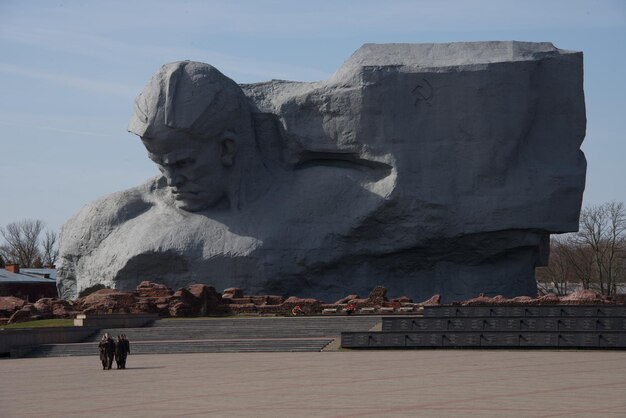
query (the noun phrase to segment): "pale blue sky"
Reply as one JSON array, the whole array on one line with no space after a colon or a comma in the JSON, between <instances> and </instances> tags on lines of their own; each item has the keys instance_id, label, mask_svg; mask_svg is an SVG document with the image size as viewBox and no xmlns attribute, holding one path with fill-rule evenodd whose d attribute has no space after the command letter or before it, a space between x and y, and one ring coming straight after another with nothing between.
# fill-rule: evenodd
<instances>
[{"instance_id":1,"label":"pale blue sky","mask_svg":"<svg viewBox=\"0 0 626 418\"><path fill-rule=\"evenodd\" d=\"M157 173L137 138L125 131L134 99L155 70L163 63L186 59L208 62L239 83L279 79L310 81L328 78L362 43L502 40L551 41L559 48L585 52L585 88L588 123L587 135L583 148L589 161L585 204L596 204L611 200L626 201L626 143L624 134L626 126L626 1L529 0L501 1L260 1L50 1L0 0L0 226L25 218L41 218L55 230L86 203L101 196L139 184Z\"/></svg>"}]
</instances>

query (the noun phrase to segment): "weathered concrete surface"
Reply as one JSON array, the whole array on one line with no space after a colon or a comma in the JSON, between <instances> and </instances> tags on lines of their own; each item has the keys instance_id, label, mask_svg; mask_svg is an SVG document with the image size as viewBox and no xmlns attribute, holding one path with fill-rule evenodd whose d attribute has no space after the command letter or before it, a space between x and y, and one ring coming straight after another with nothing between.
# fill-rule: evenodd
<instances>
[{"instance_id":1,"label":"weathered concrete surface","mask_svg":"<svg viewBox=\"0 0 626 418\"><path fill-rule=\"evenodd\" d=\"M380 283L388 288L392 297L406 295L420 301L439 293L444 303L484 295L502 294L507 297L536 294L533 269L547 261L549 234L577 230L587 162L579 148L585 134L582 53L559 50L548 43L482 42L475 43L363 45L329 80L313 83L277 81L241 86L248 100L237 85L209 65L191 62L167 64L156 73L137 100L129 130L139 135L163 176L87 205L63 226L58 284L62 295L70 297L97 283L129 291L146 279L177 288L194 282L211 284L217 288L242 287L249 292L306 296L332 301L351 293L365 294Z\"/></svg>"},{"instance_id":2,"label":"weathered concrete surface","mask_svg":"<svg viewBox=\"0 0 626 418\"><path fill-rule=\"evenodd\" d=\"M110 417L118 412L125 417L202 417L206 416L253 417L459 417L600 417L615 418L624 416L626 384L626 352L540 351L524 352L457 350L385 351L369 352L149 355L129 356L126 370L102 371L97 356L44 359L0 360L0 372L6 384L0 385L0 416L25 418L46 417Z\"/></svg>"},{"instance_id":3,"label":"weathered concrete surface","mask_svg":"<svg viewBox=\"0 0 626 418\"><path fill-rule=\"evenodd\" d=\"M0 329L0 355L4 356L9 354L13 357L18 357L35 347L44 344L71 343L80 342L90 335L97 332L98 328L88 327L41 327L43 328L25 329Z\"/></svg>"}]
</instances>

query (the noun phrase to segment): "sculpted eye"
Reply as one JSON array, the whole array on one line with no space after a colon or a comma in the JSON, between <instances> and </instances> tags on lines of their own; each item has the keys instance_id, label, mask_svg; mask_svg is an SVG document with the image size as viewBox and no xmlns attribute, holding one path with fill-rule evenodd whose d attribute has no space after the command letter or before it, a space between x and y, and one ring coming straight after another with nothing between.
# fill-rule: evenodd
<instances>
[{"instance_id":1,"label":"sculpted eye","mask_svg":"<svg viewBox=\"0 0 626 418\"><path fill-rule=\"evenodd\" d=\"M194 162L194 159L190 158L182 160L175 162L177 163L172 164L173 167L180 168L190 165Z\"/></svg>"}]
</instances>

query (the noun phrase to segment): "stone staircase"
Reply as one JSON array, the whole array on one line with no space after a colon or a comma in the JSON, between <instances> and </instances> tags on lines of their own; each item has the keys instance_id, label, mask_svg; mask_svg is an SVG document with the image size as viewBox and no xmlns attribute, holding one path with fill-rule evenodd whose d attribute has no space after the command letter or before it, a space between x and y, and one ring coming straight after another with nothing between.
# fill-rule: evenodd
<instances>
[{"instance_id":1,"label":"stone staircase","mask_svg":"<svg viewBox=\"0 0 626 418\"><path fill-rule=\"evenodd\" d=\"M320 351L345 331L367 331L380 324L381 318L377 316L344 316L340 317L289 317L223 318L166 319L155 321L152 325L140 328L121 328L103 329L89 337L81 343L40 345L23 357L94 356L98 354L98 342L102 334L106 332L114 336L124 333L131 342L131 355L148 354L239 352L289 352Z\"/></svg>"}]
</instances>

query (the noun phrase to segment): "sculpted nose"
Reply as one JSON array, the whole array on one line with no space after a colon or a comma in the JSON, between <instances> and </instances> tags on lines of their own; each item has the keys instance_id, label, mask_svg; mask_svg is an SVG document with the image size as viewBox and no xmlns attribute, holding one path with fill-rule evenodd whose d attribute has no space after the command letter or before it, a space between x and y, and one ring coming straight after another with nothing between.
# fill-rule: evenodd
<instances>
[{"instance_id":1,"label":"sculpted nose","mask_svg":"<svg viewBox=\"0 0 626 418\"><path fill-rule=\"evenodd\" d=\"M169 177L168 180L168 186L173 187L179 187L183 185L185 183L186 179L184 176L180 175L174 175L176 176Z\"/></svg>"}]
</instances>

